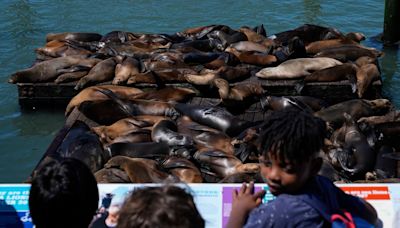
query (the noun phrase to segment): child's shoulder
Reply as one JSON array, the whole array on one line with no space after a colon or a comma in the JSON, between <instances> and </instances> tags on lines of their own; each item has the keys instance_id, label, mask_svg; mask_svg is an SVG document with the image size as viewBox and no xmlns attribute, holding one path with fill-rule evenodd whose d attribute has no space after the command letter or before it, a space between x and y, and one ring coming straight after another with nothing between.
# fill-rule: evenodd
<instances>
[{"instance_id":1,"label":"child's shoulder","mask_svg":"<svg viewBox=\"0 0 400 228\"><path fill-rule=\"evenodd\" d=\"M301 223L305 227L318 227L322 225L323 221L318 211L305 202L295 195L281 194L272 201L266 203L255 209L251 212L248 220L246 226L251 227L255 226L264 227L288 227L299 226ZM307 216L306 220L304 216Z\"/></svg>"}]
</instances>

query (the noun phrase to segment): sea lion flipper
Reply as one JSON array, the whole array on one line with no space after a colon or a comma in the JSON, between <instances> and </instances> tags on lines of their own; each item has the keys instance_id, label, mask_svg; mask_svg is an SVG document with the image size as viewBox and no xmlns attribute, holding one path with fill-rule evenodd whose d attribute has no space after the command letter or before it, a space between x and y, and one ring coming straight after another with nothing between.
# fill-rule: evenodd
<instances>
[{"instance_id":1,"label":"sea lion flipper","mask_svg":"<svg viewBox=\"0 0 400 228\"><path fill-rule=\"evenodd\" d=\"M128 116L133 116L134 111L132 107L125 102L121 100L121 98L116 94L112 91L108 89L104 88L96 88L94 89L102 93L118 104L118 108L119 106L123 112L124 111Z\"/></svg>"}]
</instances>

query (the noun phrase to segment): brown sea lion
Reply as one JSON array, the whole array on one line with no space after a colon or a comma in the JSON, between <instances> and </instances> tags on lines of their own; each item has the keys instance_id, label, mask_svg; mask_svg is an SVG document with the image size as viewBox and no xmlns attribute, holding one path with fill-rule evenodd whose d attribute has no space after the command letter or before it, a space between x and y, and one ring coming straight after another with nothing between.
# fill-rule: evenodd
<instances>
[{"instance_id":1,"label":"brown sea lion","mask_svg":"<svg viewBox=\"0 0 400 228\"><path fill-rule=\"evenodd\" d=\"M145 71L147 72L140 73L133 75L131 75L128 79L126 83L128 85L130 85L138 83L143 83L156 84L157 82L156 76L154 75L153 71Z\"/></svg>"},{"instance_id":2,"label":"brown sea lion","mask_svg":"<svg viewBox=\"0 0 400 228\"><path fill-rule=\"evenodd\" d=\"M193 121L187 116L183 116L177 119L178 132L183 134L190 135L198 147L207 148L221 151L228 154L234 154L234 149L231 143L232 139L222 132L218 130L205 126Z\"/></svg>"},{"instance_id":3,"label":"brown sea lion","mask_svg":"<svg viewBox=\"0 0 400 228\"><path fill-rule=\"evenodd\" d=\"M239 31L245 34L247 38L247 40L252 42L259 43L273 43L273 40L268 38L263 35L259 34L251 29L245 26L243 26L239 28Z\"/></svg>"},{"instance_id":4,"label":"brown sea lion","mask_svg":"<svg viewBox=\"0 0 400 228\"><path fill-rule=\"evenodd\" d=\"M255 173L259 171L259 167L258 163L249 163L243 164L239 159L232 155L228 155L222 152L218 151L199 151L194 154L194 158L200 163L202 167L206 167L205 169L207 169L209 174L222 178L231 175L235 173L240 173L244 172L245 173L250 172ZM205 171L203 168L202 171Z\"/></svg>"},{"instance_id":5,"label":"brown sea lion","mask_svg":"<svg viewBox=\"0 0 400 228\"><path fill-rule=\"evenodd\" d=\"M30 68L18 71L10 76L8 83L29 82L33 83L38 82L44 82L53 80L60 74L59 70L73 66L78 66L93 67L102 60L92 58L88 58L78 55L80 56L69 56L56 58L40 62L36 64Z\"/></svg>"},{"instance_id":6,"label":"brown sea lion","mask_svg":"<svg viewBox=\"0 0 400 228\"><path fill-rule=\"evenodd\" d=\"M139 121L132 117L128 117L128 118L121 119L109 126L102 126L92 127L92 131L95 132L103 143L109 143L119 136L127 135L128 134L144 127L152 125L148 123L143 121Z\"/></svg>"},{"instance_id":7,"label":"brown sea lion","mask_svg":"<svg viewBox=\"0 0 400 228\"><path fill-rule=\"evenodd\" d=\"M80 90L90 84L93 84L111 80L114 78L115 72L116 58L109 58L107 59L102 61L97 64L91 69L87 75L80 79L74 88L76 90Z\"/></svg>"},{"instance_id":8,"label":"brown sea lion","mask_svg":"<svg viewBox=\"0 0 400 228\"><path fill-rule=\"evenodd\" d=\"M169 178L173 179L166 173L159 170L159 166L156 161L150 159L136 158L131 158L124 156L117 156L112 158L105 164L104 168L118 168L124 171L128 175L131 182L134 183L160 183Z\"/></svg>"},{"instance_id":9,"label":"brown sea lion","mask_svg":"<svg viewBox=\"0 0 400 228\"><path fill-rule=\"evenodd\" d=\"M58 84L60 83L64 83L78 80L88 74L88 71L78 71L74 72L64 73L60 75L55 79L54 83Z\"/></svg>"},{"instance_id":10,"label":"brown sea lion","mask_svg":"<svg viewBox=\"0 0 400 228\"><path fill-rule=\"evenodd\" d=\"M297 78L309 75L314 71L321 70L330 67L343 64L341 62L336 60L332 58L327 58L300 58L287 60L276 67L270 67L264 68L255 74L258 77L268 79L288 79Z\"/></svg>"},{"instance_id":11,"label":"brown sea lion","mask_svg":"<svg viewBox=\"0 0 400 228\"><path fill-rule=\"evenodd\" d=\"M115 68L115 76L112 82L112 84L116 85L120 85L126 83L126 82L131 75L139 74L140 70L140 63L134 58L130 57L126 57L123 61L122 63L118 63Z\"/></svg>"},{"instance_id":12,"label":"brown sea lion","mask_svg":"<svg viewBox=\"0 0 400 228\"><path fill-rule=\"evenodd\" d=\"M261 96L265 92L263 88L260 84L250 83L241 83L234 85L236 86L230 87L230 86L227 80L220 78L218 78L213 80L213 84L218 88L218 92L220 96L220 98L224 101L230 100L239 101L243 101L248 98L251 97L256 97Z\"/></svg>"},{"instance_id":13,"label":"brown sea lion","mask_svg":"<svg viewBox=\"0 0 400 228\"><path fill-rule=\"evenodd\" d=\"M117 168L107 168L109 169L103 168L94 173L97 183L131 183L131 182L128 175L122 170Z\"/></svg>"},{"instance_id":14,"label":"brown sea lion","mask_svg":"<svg viewBox=\"0 0 400 228\"><path fill-rule=\"evenodd\" d=\"M119 143L135 143L150 142L152 141L151 136L151 130L145 129L141 129L136 131L130 132L128 134L119 136L115 138L110 142L107 144L104 145L107 146L110 144Z\"/></svg>"},{"instance_id":15,"label":"brown sea lion","mask_svg":"<svg viewBox=\"0 0 400 228\"><path fill-rule=\"evenodd\" d=\"M304 79L297 84L295 86L296 91L300 94L302 90L307 82L332 82L344 80L349 80L352 90L353 94L356 91L357 87L356 82L357 84L357 80L356 76L357 72L358 69L356 65L352 63L343 63L342 65L338 65L320 70L318 70L304 77Z\"/></svg>"},{"instance_id":16,"label":"brown sea lion","mask_svg":"<svg viewBox=\"0 0 400 228\"><path fill-rule=\"evenodd\" d=\"M117 94L121 97L123 98L127 98L128 99L134 95L141 93L142 93L142 90L136 88L130 87L121 86L109 85L100 85L96 86L92 86L84 89L74 96L69 103L66 108L65 115L67 116L73 109L75 107L80 106L78 105L85 101L105 100L109 99L107 96L97 90L100 88L105 88L110 90Z\"/></svg>"},{"instance_id":17,"label":"brown sea lion","mask_svg":"<svg viewBox=\"0 0 400 228\"><path fill-rule=\"evenodd\" d=\"M359 43L360 36L355 33L347 33L345 37L337 39L333 39L316 41L310 43L306 46L306 50L308 54L315 54L324 50L325 49L336 47L339 47L343 45L351 44L353 45L362 47Z\"/></svg>"},{"instance_id":18,"label":"brown sea lion","mask_svg":"<svg viewBox=\"0 0 400 228\"><path fill-rule=\"evenodd\" d=\"M177 87L166 87L159 90L145 92L134 96L135 99L151 100L162 101L166 101L164 102L170 101L183 102L195 95L196 93L195 91L189 88Z\"/></svg>"},{"instance_id":19,"label":"brown sea lion","mask_svg":"<svg viewBox=\"0 0 400 228\"><path fill-rule=\"evenodd\" d=\"M357 71L356 78L357 76L357 94L359 98L363 98L366 91L373 81L380 79L380 73L377 66L374 63L370 64L362 65Z\"/></svg>"},{"instance_id":20,"label":"brown sea lion","mask_svg":"<svg viewBox=\"0 0 400 228\"><path fill-rule=\"evenodd\" d=\"M193 84L200 85L212 85L213 80L217 78L223 78L230 82L238 80L241 80L251 76L251 74L250 69L243 67L222 66L216 70L213 70L205 69L200 72L200 74L186 74L185 77L187 81Z\"/></svg>"},{"instance_id":21,"label":"brown sea lion","mask_svg":"<svg viewBox=\"0 0 400 228\"><path fill-rule=\"evenodd\" d=\"M372 48L367 48L361 47L357 45L343 45L339 47L335 47L323 50L314 55L314 57L327 57L336 59L342 62L353 61L354 61L363 56L367 56L373 58L377 58L383 55L383 53L382 52Z\"/></svg>"},{"instance_id":22,"label":"brown sea lion","mask_svg":"<svg viewBox=\"0 0 400 228\"><path fill-rule=\"evenodd\" d=\"M314 113L314 115L321 118L331 124L335 128L341 126L345 120L343 114L346 113L350 114L355 120L357 120L362 117L372 116L379 115L386 113L392 106L391 102L386 99L364 100L366 99L353 99L351 100L345 101L328 107L319 111Z\"/></svg>"},{"instance_id":23,"label":"brown sea lion","mask_svg":"<svg viewBox=\"0 0 400 228\"><path fill-rule=\"evenodd\" d=\"M179 178L180 181L187 183L202 183L203 179L200 171L192 162L187 159L179 157L171 156L162 163L162 167L167 170L168 170L168 172L175 176Z\"/></svg>"},{"instance_id":24,"label":"brown sea lion","mask_svg":"<svg viewBox=\"0 0 400 228\"><path fill-rule=\"evenodd\" d=\"M253 51L238 51L231 47L229 47L225 50L235 55L237 59L239 59L240 62L259 66L265 66L273 64L277 62L278 60L275 55L273 55L265 53Z\"/></svg>"},{"instance_id":25,"label":"brown sea lion","mask_svg":"<svg viewBox=\"0 0 400 228\"><path fill-rule=\"evenodd\" d=\"M157 160L164 159L168 156L174 154L174 149L170 148L167 143L148 142L132 143L121 142L117 143L114 143L107 146L105 150L112 156L125 156L135 158L144 158L153 159Z\"/></svg>"},{"instance_id":26,"label":"brown sea lion","mask_svg":"<svg viewBox=\"0 0 400 228\"><path fill-rule=\"evenodd\" d=\"M70 32L67 32L63 33L50 33L46 35L46 42L49 42L55 40L74 40L86 42L97 41L99 41L102 37L103 36L97 33L82 33Z\"/></svg>"},{"instance_id":27,"label":"brown sea lion","mask_svg":"<svg viewBox=\"0 0 400 228\"><path fill-rule=\"evenodd\" d=\"M395 111L391 111L384 115L376 116L372 116L359 118L357 122L360 124L362 123L366 123L372 125L381 124L389 122L400 122L400 111L398 110L393 110Z\"/></svg>"}]
</instances>

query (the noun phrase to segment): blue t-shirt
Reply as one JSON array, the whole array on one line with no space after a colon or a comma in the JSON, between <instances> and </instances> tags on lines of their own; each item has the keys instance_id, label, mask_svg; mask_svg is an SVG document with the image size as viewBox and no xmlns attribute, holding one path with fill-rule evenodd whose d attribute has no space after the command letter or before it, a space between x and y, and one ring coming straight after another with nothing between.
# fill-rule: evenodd
<instances>
[{"instance_id":1,"label":"blue t-shirt","mask_svg":"<svg viewBox=\"0 0 400 228\"><path fill-rule=\"evenodd\" d=\"M315 197L325 203L327 208L323 208L329 213L340 208L360 216L366 214L367 210L359 198L347 194L337 187L327 178L321 176L317 176L312 180L310 181L302 191L295 195L281 194L272 201L261 205L257 208L252 210L244 227L280 227L330 227L330 223L326 222L319 212L302 199Z\"/></svg>"}]
</instances>

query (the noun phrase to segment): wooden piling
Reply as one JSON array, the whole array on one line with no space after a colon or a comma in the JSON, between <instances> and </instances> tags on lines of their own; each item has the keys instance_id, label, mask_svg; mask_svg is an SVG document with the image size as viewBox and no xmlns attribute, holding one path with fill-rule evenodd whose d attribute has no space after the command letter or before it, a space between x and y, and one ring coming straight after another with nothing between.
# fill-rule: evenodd
<instances>
[{"instance_id":1,"label":"wooden piling","mask_svg":"<svg viewBox=\"0 0 400 228\"><path fill-rule=\"evenodd\" d=\"M385 44L393 44L396 42L400 40L400 31L399 27L400 23L400 0L385 0L385 6L384 25L383 40Z\"/></svg>"}]
</instances>

